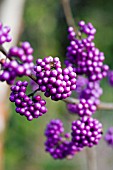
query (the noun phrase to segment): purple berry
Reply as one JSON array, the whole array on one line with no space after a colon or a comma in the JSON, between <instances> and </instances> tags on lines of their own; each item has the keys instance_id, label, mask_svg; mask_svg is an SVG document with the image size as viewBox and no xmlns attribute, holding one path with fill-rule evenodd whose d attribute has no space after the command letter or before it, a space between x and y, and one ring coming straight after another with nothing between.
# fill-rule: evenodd
<instances>
[{"instance_id":1,"label":"purple berry","mask_svg":"<svg viewBox=\"0 0 113 170\"><path fill-rule=\"evenodd\" d=\"M37 64L34 68L35 73L37 78L37 83L39 87L40 90L44 93L46 97L50 97L51 95L51 99L57 101L57 100L61 100L66 98L70 96L71 95L71 91L76 89L76 73L74 72L72 67L70 66L66 68L62 69L61 67L61 63L58 57L52 58L54 57L49 56L42 59L37 59L36 64Z\"/></svg>"},{"instance_id":2,"label":"purple berry","mask_svg":"<svg viewBox=\"0 0 113 170\"><path fill-rule=\"evenodd\" d=\"M11 91L12 91L10 95L10 101L15 103L16 107L16 111L18 114L19 112L21 116L22 115L26 116L29 121L30 121L34 118L39 118L37 117L41 116L47 112L47 108L45 107L46 103L44 100L42 100L40 95L37 95L32 98L32 99L28 96L26 94L26 89L28 85L28 82L27 81L21 82L22 81L17 81L16 84L11 87Z\"/></svg>"}]
</instances>

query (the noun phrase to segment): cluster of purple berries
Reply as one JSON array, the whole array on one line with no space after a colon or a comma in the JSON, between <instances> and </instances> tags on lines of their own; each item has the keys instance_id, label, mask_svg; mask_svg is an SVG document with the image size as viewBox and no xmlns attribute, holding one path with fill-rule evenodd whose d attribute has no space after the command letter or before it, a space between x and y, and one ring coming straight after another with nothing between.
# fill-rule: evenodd
<instances>
[{"instance_id":1,"label":"cluster of purple berries","mask_svg":"<svg viewBox=\"0 0 113 170\"><path fill-rule=\"evenodd\" d=\"M10 35L9 36L10 28L7 26L3 26L1 22L0 23L0 45L4 44L6 42L10 42L12 39Z\"/></svg>"},{"instance_id":2,"label":"cluster of purple berries","mask_svg":"<svg viewBox=\"0 0 113 170\"><path fill-rule=\"evenodd\" d=\"M75 146L78 147L82 148L86 146L91 147L97 144L98 144L98 143L102 136L102 125L98 120L94 119L91 117L83 116L85 117L83 117L78 120L73 121L72 124L72 140Z\"/></svg>"},{"instance_id":3,"label":"cluster of purple berries","mask_svg":"<svg viewBox=\"0 0 113 170\"><path fill-rule=\"evenodd\" d=\"M92 42L94 40L94 36L96 32L96 30L93 26L92 23L85 24L85 22L84 21L80 21L78 25L79 25L80 29L80 34L83 33L88 37L86 38L84 38L83 43L84 41L88 42Z\"/></svg>"},{"instance_id":4,"label":"cluster of purple berries","mask_svg":"<svg viewBox=\"0 0 113 170\"><path fill-rule=\"evenodd\" d=\"M104 137L104 139L107 143L109 146L113 147L113 127L110 127L107 131Z\"/></svg>"},{"instance_id":5,"label":"cluster of purple berries","mask_svg":"<svg viewBox=\"0 0 113 170\"><path fill-rule=\"evenodd\" d=\"M97 108L94 104L92 100L90 99L87 100L83 98L81 98L79 104L77 104L76 109L76 111L80 117L87 116L92 116L92 114L94 114Z\"/></svg>"},{"instance_id":6,"label":"cluster of purple berries","mask_svg":"<svg viewBox=\"0 0 113 170\"><path fill-rule=\"evenodd\" d=\"M67 107L70 112L77 113L80 117L80 118L72 122L71 134L69 133L64 133L64 129L63 124L60 119L55 120L51 120L46 129L45 134L47 139L45 143L45 150L51 154L54 159L72 158L76 153L82 150L85 146L92 147L93 145L97 145L102 136L102 124L97 120L91 117L95 112L99 103L99 99L102 93L102 90L100 86L100 80L108 75L110 84L113 85L113 71L108 72L109 68L108 65L103 64L105 58L104 53L99 51L99 49L95 47L95 43L93 42L96 30L91 23L85 24L84 20L78 23L80 29L77 34L72 27L69 27L68 32L69 33L68 37L70 44L67 48L67 52L66 57L65 64L67 68L61 68L61 63L58 57L54 58L50 56L45 57L44 59L40 59L40 58L36 60L36 64L34 67L33 60L33 49L29 42L25 42L21 43L20 47L12 47L6 55L7 59L0 59L1 68L0 77L0 81L5 81L9 84L13 84L16 77L31 76L32 72L36 83L30 82L35 85L34 92L28 95L26 93L26 89L28 85L28 81L17 81L16 84L11 87L10 101L15 103L16 107L16 112L23 116L23 115L30 121L35 118L41 116L47 112L46 104L45 100L42 99L40 95L36 94L37 90L43 92L46 97L51 97L51 99L56 101L64 99L70 96L73 90L76 91L79 102L78 104L68 104ZM0 22L0 45L6 42L11 42L11 37L9 36L10 28L8 27L3 27ZM105 140L111 145L113 145L113 128L110 128L106 135ZM78 79L76 83L76 73L78 74ZM84 75L88 78L86 78L80 75Z\"/></svg>"},{"instance_id":7,"label":"cluster of purple berries","mask_svg":"<svg viewBox=\"0 0 113 170\"><path fill-rule=\"evenodd\" d=\"M72 90L75 90L76 86L76 74L77 73L73 72L73 68L70 66L66 68L62 69L61 67L61 63L58 57L52 58L54 57L49 56L42 59L37 59L36 64L37 64L34 68L35 73L36 71L37 82L38 86L39 84L39 89L43 92L46 97L50 97L51 95L51 99L57 101L57 100L61 100L66 98L70 96Z\"/></svg>"},{"instance_id":8,"label":"cluster of purple berries","mask_svg":"<svg viewBox=\"0 0 113 170\"><path fill-rule=\"evenodd\" d=\"M103 62L105 58L104 55L104 53L99 51L99 49L95 47L95 45L93 41L96 30L95 29L91 23L85 24L85 22L84 21L80 21L79 24L80 28L80 32L79 33L81 34L78 38L78 34L75 33L73 28L71 27L68 28L69 35L68 37L70 41L70 45L67 48L67 53L66 55L67 57L65 61L66 66L67 66L71 65L74 69L75 72L79 75L85 74L88 77L89 81L93 81L100 80L106 76L109 68L108 65L104 65ZM82 34L86 34L87 37L86 38L82 38Z\"/></svg>"},{"instance_id":9,"label":"cluster of purple berries","mask_svg":"<svg viewBox=\"0 0 113 170\"><path fill-rule=\"evenodd\" d=\"M76 153L82 150L85 146L91 147L97 144L99 144L98 143L102 136L102 124L97 120L90 117L85 116L81 118L72 122L72 131L71 136L69 133L65 134L64 135L64 131L63 122L62 124L61 120L51 120L46 129L45 134L47 138L45 145L46 149L45 150L51 154L54 159L72 158ZM69 140L70 138L70 142Z\"/></svg>"},{"instance_id":10,"label":"cluster of purple berries","mask_svg":"<svg viewBox=\"0 0 113 170\"><path fill-rule=\"evenodd\" d=\"M87 100L87 99L91 99L93 102L93 104L97 106L100 102L100 97L103 93L103 91L101 87L100 86L100 81L90 82L89 80L85 89L84 88L80 95L80 98L83 98Z\"/></svg>"},{"instance_id":11,"label":"cluster of purple berries","mask_svg":"<svg viewBox=\"0 0 113 170\"><path fill-rule=\"evenodd\" d=\"M5 81L9 84L13 84L15 79L17 76L21 77L25 75L30 75L32 70L34 66L33 61L33 54L32 56L33 50L29 42L23 42L20 47L12 47L9 51L8 55L6 56L10 59L8 60L3 61L5 62L1 62L3 72L2 70L2 73L0 75L0 81Z\"/></svg>"},{"instance_id":12,"label":"cluster of purple berries","mask_svg":"<svg viewBox=\"0 0 113 170\"><path fill-rule=\"evenodd\" d=\"M74 143L69 141L70 137L70 134L68 133L64 134L64 129L63 124L61 120L57 119L58 120L51 120L49 124L48 124L46 129L45 134L47 138L46 142L45 143L45 150L50 153L53 158L55 159L72 158L79 150L80 149L76 149L78 148L72 144Z\"/></svg>"},{"instance_id":13,"label":"cluster of purple berries","mask_svg":"<svg viewBox=\"0 0 113 170\"><path fill-rule=\"evenodd\" d=\"M21 82L23 81L17 81L15 86L14 84L11 88L12 93L10 95L10 101L15 103L16 107L16 112L27 117L27 118L30 122L33 118L39 118L37 117L41 116L47 112L47 108L45 107L46 101L41 99L41 96L37 95L38 96L34 96L33 95L32 100L29 95L26 95L26 87L28 86L28 82L27 81Z\"/></svg>"},{"instance_id":14,"label":"cluster of purple berries","mask_svg":"<svg viewBox=\"0 0 113 170\"><path fill-rule=\"evenodd\" d=\"M80 100L78 104L67 104L67 109L72 113L76 113L80 116L82 117L86 115L87 116L92 116L92 114L94 114L100 101L99 99L103 92L101 87L100 86L100 82L98 81L93 82L87 81L87 83L84 89L83 87L81 91L79 94L79 100ZM84 78L83 76L83 80L84 82ZM78 83L76 84L79 84L79 80ZM81 78L82 80L82 77Z\"/></svg>"},{"instance_id":15,"label":"cluster of purple berries","mask_svg":"<svg viewBox=\"0 0 113 170\"><path fill-rule=\"evenodd\" d=\"M90 99L87 100L83 98L81 98L78 104L69 104L71 103L67 104L67 108L69 111L70 112L76 114L77 114L81 117L86 116L92 116L92 114L94 114L96 112L97 108L93 101Z\"/></svg>"}]
</instances>

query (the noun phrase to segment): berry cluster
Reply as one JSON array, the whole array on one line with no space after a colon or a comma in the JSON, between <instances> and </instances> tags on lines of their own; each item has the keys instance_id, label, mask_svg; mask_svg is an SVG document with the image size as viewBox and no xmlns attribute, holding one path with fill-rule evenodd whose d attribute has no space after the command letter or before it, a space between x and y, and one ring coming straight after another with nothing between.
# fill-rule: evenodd
<instances>
[{"instance_id":1,"label":"berry cluster","mask_svg":"<svg viewBox=\"0 0 113 170\"><path fill-rule=\"evenodd\" d=\"M16 107L16 112L27 117L27 118L30 122L33 118L39 118L37 117L41 116L47 112L47 110L45 106L46 103L44 99L43 101L41 98L41 96L37 95L38 96L34 96L33 95L32 100L29 95L26 95L26 87L28 86L28 82L27 81L21 82L23 81L17 81L15 86L14 84L11 88L12 93L10 95L10 101L15 103Z\"/></svg>"},{"instance_id":2,"label":"berry cluster","mask_svg":"<svg viewBox=\"0 0 113 170\"><path fill-rule=\"evenodd\" d=\"M61 63L58 57L54 58L50 56L45 57L44 59L40 59L40 58L36 60L36 64L34 67L33 60L33 49L29 42L25 42L21 43L20 47L12 47L6 55L6 59L1 59L0 62L1 66L0 77L0 81L5 81L9 84L13 84L16 77L28 76L32 78L36 83L31 82L34 92L28 95L26 93L26 89L28 85L28 81L17 81L16 84L11 87L10 101L15 103L16 107L16 112L23 116L23 115L30 121L35 118L41 116L47 112L46 103L40 96L35 94L38 91L44 92L45 97L51 97L51 99L56 101L64 99L71 95L72 91L76 89L77 98L79 99L77 104L68 104L67 106L68 110L79 115L80 118L72 122L72 133L64 133L64 129L63 124L60 119L55 120L51 120L46 129L45 134L47 139L45 143L45 150L51 154L54 159L72 158L77 152L82 150L85 146L92 147L93 145L97 145L102 136L102 124L97 120L91 117L95 112L100 101L99 99L102 93L102 90L100 86L100 80L108 75L109 81L113 87L113 71L108 71L109 69L108 65L104 65L104 53L99 51L99 49L95 47L95 43L93 42L96 30L91 23L85 24L84 20L78 23L80 30L76 34L72 27L69 27L68 32L69 33L68 37L70 44L67 48L67 52L66 57L65 64L67 68L61 68ZM8 27L3 27L0 22L0 45L4 44L3 43L11 41L11 37L9 36L10 28ZM110 128L105 136L105 140L113 147L113 128ZM76 83L76 73L78 74L78 79ZM1 45L1 51L5 54L6 52L2 51L3 47Z\"/></svg>"},{"instance_id":3,"label":"berry cluster","mask_svg":"<svg viewBox=\"0 0 113 170\"><path fill-rule=\"evenodd\" d=\"M91 147L94 145L98 144L98 143L102 136L102 125L98 120L94 119L91 117L83 116L85 117L83 117L78 120L72 122L72 140L75 146L78 147L82 148L86 146Z\"/></svg>"},{"instance_id":4,"label":"berry cluster","mask_svg":"<svg viewBox=\"0 0 113 170\"><path fill-rule=\"evenodd\" d=\"M75 90L76 86L76 74L77 73L73 72L73 68L70 66L66 68L62 69L61 67L61 63L58 57L52 58L54 57L49 56L42 59L37 59L36 63L38 64L34 67L34 71L36 72L37 82L38 86L39 84L39 89L44 93L46 97L50 97L51 95L51 99L57 101L57 100L61 100L66 98L70 96L72 90Z\"/></svg>"},{"instance_id":5,"label":"berry cluster","mask_svg":"<svg viewBox=\"0 0 113 170\"><path fill-rule=\"evenodd\" d=\"M104 77L107 76L107 72L109 68L108 65L104 65L103 62L105 58L104 55L104 53L99 51L99 49L95 47L95 45L93 41L94 37L94 34L97 32L91 23L85 24L85 22L84 21L80 21L79 24L80 28L80 32L77 34L75 33L73 28L71 27L68 28L69 35L68 37L70 41L70 45L67 48L67 52L66 56L67 56L65 63L67 67L68 66L71 65L74 69L74 70L78 75L85 74L91 82L92 81L100 80ZM84 33L87 37L86 38L82 38L82 34Z\"/></svg>"},{"instance_id":6,"label":"berry cluster","mask_svg":"<svg viewBox=\"0 0 113 170\"><path fill-rule=\"evenodd\" d=\"M104 139L107 143L109 146L113 147L113 127L110 127L107 131L105 135Z\"/></svg>"},{"instance_id":7,"label":"berry cluster","mask_svg":"<svg viewBox=\"0 0 113 170\"><path fill-rule=\"evenodd\" d=\"M51 120L51 121L47 126L45 133L47 139L45 143L46 151L50 153L54 159L72 158L77 152L82 150L85 146L91 147L97 144L99 144L98 143L102 136L102 124L97 120L90 117L85 116L81 118L72 122L72 131L71 136L67 133L68 134L64 134L64 130L63 123L62 124L61 120ZM69 138L71 137L71 141L68 141L68 137Z\"/></svg>"},{"instance_id":8,"label":"berry cluster","mask_svg":"<svg viewBox=\"0 0 113 170\"><path fill-rule=\"evenodd\" d=\"M9 36L10 28L7 26L3 26L1 22L0 23L0 45L4 44L6 42L10 42L12 39L10 35Z\"/></svg>"},{"instance_id":9,"label":"berry cluster","mask_svg":"<svg viewBox=\"0 0 113 170\"><path fill-rule=\"evenodd\" d=\"M83 98L87 100L87 99L91 99L93 101L93 105L94 104L97 106L100 102L100 96L102 95L103 91L101 87L100 86L100 82L99 81L91 82L89 80L85 89L84 88L80 95L80 98Z\"/></svg>"},{"instance_id":10,"label":"berry cluster","mask_svg":"<svg viewBox=\"0 0 113 170\"><path fill-rule=\"evenodd\" d=\"M21 77L25 75L27 75L27 76L31 74L31 70L32 70L34 66L33 61L33 55L32 57L33 50L28 42L23 42L21 45L21 47L12 47L9 51L8 55L6 56L10 59L9 60L5 60L2 62L1 60L2 70L3 70L1 74L0 75L0 81L5 81L9 84L13 84L15 79L17 76Z\"/></svg>"},{"instance_id":11,"label":"berry cluster","mask_svg":"<svg viewBox=\"0 0 113 170\"><path fill-rule=\"evenodd\" d=\"M80 102L77 104L67 104L67 108L70 112L74 113L78 113L79 116L90 116L95 113L97 107L100 102L100 100L99 99L103 92L101 87L100 86L100 82L98 81L93 82L87 81L86 87L84 89L83 88L79 94Z\"/></svg>"},{"instance_id":12,"label":"berry cluster","mask_svg":"<svg viewBox=\"0 0 113 170\"><path fill-rule=\"evenodd\" d=\"M70 112L76 114L77 114L81 117L86 116L93 116L91 115L95 113L97 108L93 101L91 99L87 99L87 100L83 98L81 98L78 104L70 104L72 103L67 104L67 108L69 111Z\"/></svg>"},{"instance_id":13,"label":"berry cluster","mask_svg":"<svg viewBox=\"0 0 113 170\"><path fill-rule=\"evenodd\" d=\"M80 117L87 116L92 116L92 114L94 114L97 108L96 107L91 99L85 100L87 99L82 98L82 100L81 98L79 104L77 104L76 108L77 112Z\"/></svg>"},{"instance_id":14,"label":"berry cluster","mask_svg":"<svg viewBox=\"0 0 113 170\"><path fill-rule=\"evenodd\" d=\"M47 138L46 142L45 143L45 148L46 146L45 150L51 154L54 159L55 159L72 158L76 153L76 152L81 149L77 149L77 147L72 144L74 143L67 140L70 138L70 134L69 133L63 134L64 133L64 129L63 124L61 121L62 120L56 119L58 120L51 120L49 124L48 124L46 129L45 134Z\"/></svg>"}]
</instances>

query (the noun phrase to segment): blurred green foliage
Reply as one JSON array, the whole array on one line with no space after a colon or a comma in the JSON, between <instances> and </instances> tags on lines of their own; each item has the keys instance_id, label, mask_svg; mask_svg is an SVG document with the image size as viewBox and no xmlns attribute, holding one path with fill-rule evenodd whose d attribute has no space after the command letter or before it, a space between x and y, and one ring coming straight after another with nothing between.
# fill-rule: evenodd
<instances>
[{"instance_id":1,"label":"blurred green foliage","mask_svg":"<svg viewBox=\"0 0 113 170\"><path fill-rule=\"evenodd\" d=\"M71 120L74 119L74 116L67 114L66 110L65 105L62 101L58 102L54 102L49 99L47 101L48 113L38 119L31 122L28 122L25 117L22 117L15 112L15 107L12 103L12 106L10 118L6 132L5 141L5 170L18 170L22 169L27 170L64 170L74 170L72 169L82 170L82 169L86 163L84 156L81 163L79 153L74 159L69 161L65 160L59 161L53 160L44 150L44 140L45 142L44 132L46 125L50 119L61 118L65 124L66 130L70 130L71 125L70 124ZM63 63L65 58L66 48L68 44L67 37L67 26L64 14L60 0L55 1L51 0L26 0L26 2L23 20L23 32L20 38L21 41L29 41L34 49L35 61L38 57L42 57L50 55L55 56L59 56ZM76 25L79 20L84 20L93 24L97 30L97 33L95 37L95 41L96 45L99 49L105 53L106 59L106 63L109 64L110 68L113 69L112 55L113 51L113 9L112 11L113 1L111 0L107 1L103 0L71 0L71 6L75 22ZM104 131L110 125L112 125L113 114L107 113L102 111L94 116L97 117L104 123ZM113 97L112 93L113 89L108 86L107 80L103 80L102 85L104 92L102 99L104 101L113 101Z\"/></svg>"}]
</instances>

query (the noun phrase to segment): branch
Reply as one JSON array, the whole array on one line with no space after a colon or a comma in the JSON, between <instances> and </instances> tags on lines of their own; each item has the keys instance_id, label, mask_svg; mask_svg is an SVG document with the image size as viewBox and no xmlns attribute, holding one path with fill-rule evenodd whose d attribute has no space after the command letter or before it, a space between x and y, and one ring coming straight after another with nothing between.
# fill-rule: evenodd
<instances>
[{"instance_id":1,"label":"branch","mask_svg":"<svg viewBox=\"0 0 113 170\"><path fill-rule=\"evenodd\" d=\"M75 22L72 15L70 4L70 0L61 0L64 12L67 24L69 25L67 26L72 26L76 32Z\"/></svg>"},{"instance_id":2,"label":"branch","mask_svg":"<svg viewBox=\"0 0 113 170\"><path fill-rule=\"evenodd\" d=\"M30 78L37 83L37 79L35 75L32 74L28 76Z\"/></svg>"},{"instance_id":3,"label":"branch","mask_svg":"<svg viewBox=\"0 0 113 170\"><path fill-rule=\"evenodd\" d=\"M113 110L113 103L100 102L100 103L97 107L98 110ZM63 102L74 104L78 104L79 102L79 100L75 98L70 97L62 100L65 101Z\"/></svg>"},{"instance_id":4,"label":"branch","mask_svg":"<svg viewBox=\"0 0 113 170\"><path fill-rule=\"evenodd\" d=\"M100 103L97 107L98 110L113 110L113 103L100 102ZM79 100L75 98L70 97L62 100L65 101L63 102L74 104L78 104L79 102ZM4 47L2 46L0 46L0 51L5 55L6 55L7 58L7 53ZM37 83L37 79L35 75L31 74L30 76L29 74L29 78L30 78Z\"/></svg>"},{"instance_id":5,"label":"branch","mask_svg":"<svg viewBox=\"0 0 113 170\"><path fill-rule=\"evenodd\" d=\"M6 56L7 56L7 52L5 48L4 47L0 45L0 51Z\"/></svg>"},{"instance_id":6,"label":"branch","mask_svg":"<svg viewBox=\"0 0 113 170\"><path fill-rule=\"evenodd\" d=\"M97 107L98 110L113 110L113 103L109 103L103 102L101 101L99 105ZM79 102L79 100L75 98L69 97L65 99L63 99L64 102L74 104L78 104ZM35 77L32 73L29 77L37 83L37 80L36 75Z\"/></svg>"},{"instance_id":7,"label":"branch","mask_svg":"<svg viewBox=\"0 0 113 170\"><path fill-rule=\"evenodd\" d=\"M86 168L89 170L97 170L97 163L96 154L96 150L95 149L97 148L86 148L86 155L87 163L88 167Z\"/></svg>"}]
</instances>

